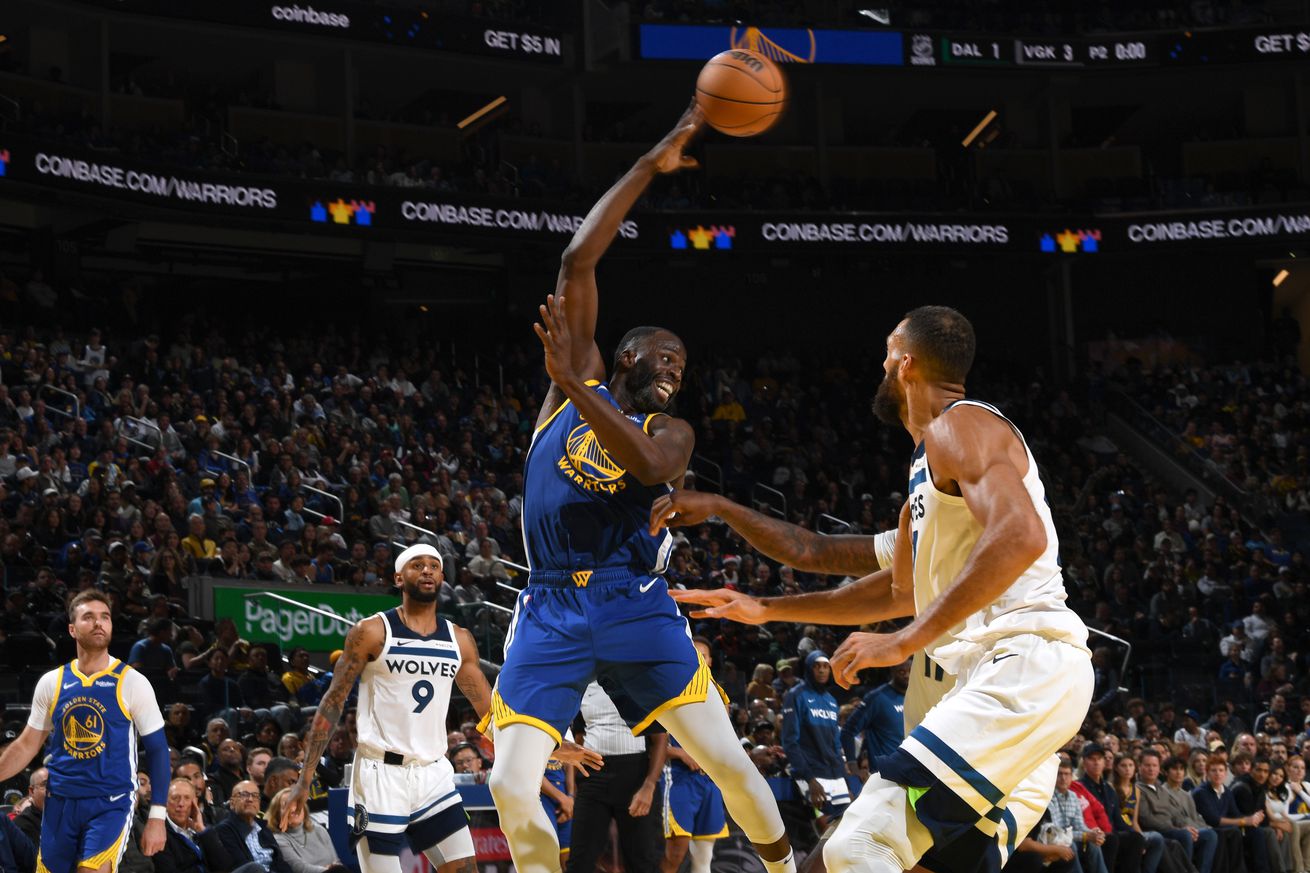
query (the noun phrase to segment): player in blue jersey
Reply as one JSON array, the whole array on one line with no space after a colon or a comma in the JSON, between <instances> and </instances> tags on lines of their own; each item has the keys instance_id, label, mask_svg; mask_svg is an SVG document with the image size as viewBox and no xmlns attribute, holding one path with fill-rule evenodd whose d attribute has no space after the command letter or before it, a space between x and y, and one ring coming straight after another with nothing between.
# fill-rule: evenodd
<instances>
[{"instance_id":1,"label":"player in blue jersey","mask_svg":"<svg viewBox=\"0 0 1310 873\"><path fill-rule=\"evenodd\" d=\"M102 593L89 589L76 595L69 605L69 631L77 646L77 659L46 674L38 681L28 722L20 736L0 754L0 782L9 779L29 764L53 732L48 754L48 794L42 819L40 847L36 864L36 873L115 873L133 828L137 785L137 738L145 745L151 782L151 806L140 848L149 857L165 847L164 821L170 770L162 715L149 682L138 672L107 653L113 627L109 601Z\"/></svg>"},{"instance_id":2,"label":"player in blue jersey","mask_svg":"<svg viewBox=\"0 0 1310 873\"><path fill-rule=\"evenodd\" d=\"M541 309L542 324L536 325L551 382L525 463L522 524L530 572L528 586L518 598L491 707L498 756L489 783L517 869L523 873L557 873L560 861L555 831L537 797L547 760L578 711L584 688L596 678L637 735L657 720L692 754L723 792L726 805L760 853L768 873L795 869L783 823L770 790L739 744L727 715L717 699L706 700L714 682L693 647L688 624L670 598L662 576L672 544L670 534L648 532L651 503L683 478L695 442L690 425L666 414L681 385L687 350L677 336L664 328L640 327L629 331L618 344L608 384L603 359L594 339L597 320L596 264L618 233L631 233L623 218L654 176L696 165L682 152L703 121L693 106L664 139L633 166L592 209L563 255L556 291Z\"/></svg>"}]
</instances>

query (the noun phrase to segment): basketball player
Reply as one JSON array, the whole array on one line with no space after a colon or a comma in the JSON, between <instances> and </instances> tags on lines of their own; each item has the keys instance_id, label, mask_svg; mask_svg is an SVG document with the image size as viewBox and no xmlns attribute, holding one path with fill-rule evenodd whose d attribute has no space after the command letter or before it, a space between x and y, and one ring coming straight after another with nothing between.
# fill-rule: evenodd
<instances>
[{"instance_id":1,"label":"basketball player","mask_svg":"<svg viewBox=\"0 0 1310 873\"><path fill-rule=\"evenodd\" d=\"M470 632L438 617L435 605L444 576L441 556L435 548L420 543L403 551L395 561L395 585L402 589L402 605L359 621L347 633L331 685L319 704L308 736L303 767L283 810L284 827L293 810L304 808L318 762L341 716L344 704L357 678L361 681L357 715L358 741L352 773L349 800L359 862L365 873L400 873L399 853L407 843L444 873L476 873L474 844L448 759L446 721L452 682L457 685L480 716L490 705L490 688L481 670L476 644Z\"/></svg>"},{"instance_id":2,"label":"basketball player","mask_svg":"<svg viewBox=\"0 0 1310 873\"><path fill-rule=\"evenodd\" d=\"M670 591L676 601L708 607L691 613L693 618L723 619L755 625L776 621L838 625L870 624L913 615L914 599L909 585L893 586L892 567L897 531L885 531L875 535L823 536L799 526L773 518L713 494L690 491L676 491L654 503L651 519L652 531L665 526L695 526L717 516L764 555L803 572L856 576L856 581L831 590L797 595L760 598L732 589ZM996 833L1001 865L1038 822L1047 808L1059 759L1054 754L1013 792ZM922 651L915 653L903 707L904 732L908 734L922 721L924 716L956 683ZM837 827L833 823L804 862L801 873L823 873L822 849ZM920 865L929 870L945 870L930 851Z\"/></svg>"},{"instance_id":3,"label":"basketball player","mask_svg":"<svg viewBox=\"0 0 1310 873\"><path fill-rule=\"evenodd\" d=\"M69 632L76 642L77 658L45 674L37 684L28 721L21 735L0 754L0 781L8 780L30 763L53 731L47 762L49 778L36 865L36 873L115 873L123 856L133 827L137 788L137 735L145 746L151 785L151 807L139 848L148 857L162 850L166 840L165 819L170 767L162 715L149 682L137 671L107 653L113 627L109 601L100 591L86 590L76 595L69 604Z\"/></svg>"},{"instance_id":4,"label":"basketball player","mask_svg":"<svg viewBox=\"0 0 1310 873\"><path fill-rule=\"evenodd\" d=\"M537 797L546 760L577 713L585 686L597 678L637 736L658 719L723 790L726 805L760 853L768 873L795 870L775 798L741 746L720 701L706 698L714 683L697 655L686 621L670 599L662 576L671 548L671 535L651 536L646 532L652 501L682 479L694 445L691 426L665 414L681 384L687 352L678 337L664 329L642 327L627 332L617 349L610 383L594 337L597 317L595 266L620 229L626 213L656 175L696 165L682 150L703 121L692 107L670 133L613 186L591 210L563 256L556 292L540 310L543 323L533 326L544 346L546 368L552 380L526 460L522 524L531 576L515 607L492 705L497 757L489 782L516 868L523 873L557 873L559 856L555 833Z\"/></svg>"},{"instance_id":5,"label":"basketball player","mask_svg":"<svg viewBox=\"0 0 1310 873\"><path fill-rule=\"evenodd\" d=\"M677 873L685 856L691 852L691 873L710 873L715 841L728 835L722 794L696 761L675 739L671 738L668 746L664 796L665 806L665 853L660 865L661 873ZM692 639L696 649L703 662L709 666L712 657L709 642L698 636ZM724 692L715 685L722 699Z\"/></svg>"},{"instance_id":6,"label":"basketball player","mask_svg":"<svg viewBox=\"0 0 1310 873\"><path fill-rule=\"evenodd\" d=\"M1001 852L991 850L1002 826L1011 834L1002 845L1012 849L1016 827L1008 806L1042 808L1054 783L1045 778L1054 751L1078 729L1090 698L1091 677L1085 626L1066 606L1058 561L1058 544L1035 463L1019 432L995 408L964 398L963 382L974 353L973 327L959 313L944 307L923 307L908 314L888 340L887 373L874 404L883 420L904 424L918 445L911 462L910 498L903 509L894 558L897 579L911 578L917 620L897 634L852 634L833 657L834 674L847 685L864 666L891 666L922 646L930 662L956 676L957 684L892 755L886 755L824 850L824 860L833 871L910 869L933 846L933 867L973 869L981 856L988 867L999 867ZM898 586L880 591L870 578L862 582L879 597L902 603L907 593ZM868 606L879 619L893 617L898 608L876 614L877 599Z\"/></svg>"}]
</instances>

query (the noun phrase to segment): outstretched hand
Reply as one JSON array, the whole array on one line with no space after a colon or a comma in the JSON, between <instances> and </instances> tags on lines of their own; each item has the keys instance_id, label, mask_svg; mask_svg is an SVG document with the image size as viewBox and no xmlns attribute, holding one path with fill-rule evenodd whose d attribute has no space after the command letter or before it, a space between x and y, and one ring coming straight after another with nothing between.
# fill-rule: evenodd
<instances>
[{"instance_id":1,"label":"outstretched hand","mask_svg":"<svg viewBox=\"0 0 1310 873\"><path fill-rule=\"evenodd\" d=\"M660 496L653 502L650 516L649 533L653 536L659 535L660 529L700 524L716 513L717 504L717 495L694 491L676 490L669 494Z\"/></svg>"},{"instance_id":2,"label":"outstretched hand","mask_svg":"<svg viewBox=\"0 0 1310 873\"><path fill-rule=\"evenodd\" d=\"M894 666L904 662L912 652L907 650L900 632L887 634L857 632L850 634L831 657L832 678L840 687L848 689L858 683L858 674L861 669L872 667Z\"/></svg>"},{"instance_id":3,"label":"outstretched hand","mask_svg":"<svg viewBox=\"0 0 1310 873\"><path fill-rule=\"evenodd\" d=\"M569 741L564 741L552 756L566 766L571 768L583 777L589 776L588 767L596 771L603 767L604 761L600 753Z\"/></svg>"},{"instance_id":4,"label":"outstretched hand","mask_svg":"<svg viewBox=\"0 0 1310 873\"><path fill-rule=\"evenodd\" d=\"M534 323L533 328L543 345L545 353L545 367L553 382L562 386L576 377L572 359L572 339L566 316L566 304L565 297L551 294L543 305L539 306L540 323Z\"/></svg>"},{"instance_id":5,"label":"outstretched hand","mask_svg":"<svg viewBox=\"0 0 1310 873\"><path fill-rule=\"evenodd\" d=\"M684 154L685 149L693 136L700 130L704 123L704 114L693 97L693 101L674 127L647 155L658 173L669 173L686 169L693 169L699 166L697 160Z\"/></svg>"},{"instance_id":6,"label":"outstretched hand","mask_svg":"<svg viewBox=\"0 0 1310 873\"><path fill-rule=\"evenodd\" d=\"M677 602L711 607L711 608L691 611L691 617L697 619L707 618L718 619L726 619L749 625L757 625L766 623L767 619L764 608L758 599L747 594L727 588L720 588L712 590L683 590L671 589L668 594Z\"/></svg>"}]
</instances>

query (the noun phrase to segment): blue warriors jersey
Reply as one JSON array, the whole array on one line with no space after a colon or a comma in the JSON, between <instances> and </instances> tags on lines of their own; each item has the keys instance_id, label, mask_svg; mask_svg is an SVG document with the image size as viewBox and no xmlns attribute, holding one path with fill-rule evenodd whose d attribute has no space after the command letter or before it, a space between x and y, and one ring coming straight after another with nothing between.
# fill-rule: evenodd
<instances>
[{"instance_id":1,"label":"blue warriors jersey","mask_svg":"<svg viewBox=\"0 0 1310 873\"><path fill-rule=\"evenodd\" d=\"M526 460L522 520L528 562L532 573L571 573L624 568L657 576L665 570L673 538L666 530L653 537L648 532L650 510L655 498L673 490L667 484L646 487L613 459L571 402L567 400L536 432ZM633 426L648 431L652 420L661 413L627 415ZM615 407L619 408L605 384L593 381L586 383Z\"/></svg>"},{"instance_id":2,"label":"blue warriors jersey","mask_svg":"<svg viewBox=\"0 0 1310 873\"><path fill-rule=\"evenodd\" d=\"M53 727L48 748L48 768L52 785L57 785L59 796L69 798L104 797L137 790L137 734L122 694L123 677L131 668L120 660L107 670L84 677L71 662L59 669L51 717Z\"/></svg>"}]
</instances>

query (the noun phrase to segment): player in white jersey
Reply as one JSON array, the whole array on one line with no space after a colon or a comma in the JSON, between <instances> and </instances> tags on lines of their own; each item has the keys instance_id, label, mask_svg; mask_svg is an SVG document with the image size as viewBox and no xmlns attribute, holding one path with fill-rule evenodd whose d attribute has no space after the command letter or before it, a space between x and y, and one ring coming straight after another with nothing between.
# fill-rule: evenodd
<instances>
[{"instance_id":1,"label":"player in white jersey","mask_svg":"<svg viewBox=\"0 0 1310 873\"><path fill-rule=\"evenodd\" d=\"M912 578L916 618L893 634L852 633L833 656L833 673L840 683L851 683L860 668L898 664L918 649L956 678L956 684L891 755L884 756L824 850L829 873L853 870L886 873L912 868L931 846L938 862L971 870L980 857L996 866L995 835L1016 788L1077 732L1090 704L1093 680L1084 624L1067 606L1058 557L1058 540L1035 461L1019 431L993 407L965 399L964 382L974 357L974 332L966 317L948 307L926 306L910 311L888 338L884 379L875 397L874 412L887 423L901 422L915 442L907 504L902 512L893 565L895 579Z\"/></svg>"},{"instance_id":2,"label":"player in white jersey","mask_svg":"<svg viewBox=\"0 0 1310 873\"><path fill-rule=\"evenodd\" d=\"M913 616L914 599L908 585L893 587L892 568L897 532L893 529L874 535L823 535L765 515L717 495L691 491L677 491L655 503L651 518L653 528L664 526L696 526L716 516L765 555L799 571L856 577L852 583L827 591L788 596L757 598L733 589L670 591L671 597L680 602L708 608L691 613L693 618L725 619L755 625L778 621L840 625L860 625ZM1001 865L1044 814L1055 779L1056 756L1052 756L1013 792L996 835ZM955 678L930 660L924 652L915 652L902 714L906 734L913 730L955 684ZM802 873L815 873L823 869L821 851L827 836L804 863ZM935 871L947 868L929 855L920 861L923 867Z\"/></svg>"},{"instance_id":3,"label":"player in white jersey","mask_svg":"<svg viewBox=\"0 0 1310 873\"><path fill-rule=\"evenodd\" d=\"M960 313L945 307L923 307L908 314L889 338L884 381L875 400L875 411L886 421L903 423L915 441L909 498L902 511L893 563L896 586L871 593L894 603L912 595L916 620L896 634L852 634L833 657L834 675L845 685L864 667L897 665L920 648L957 681L893 754L879 759L879 767L842 820L823 854L830 871L862 870L883 873L912 868L931 846L937 866L973 870L981 857L990 868L1000 866L995 837L1021 784L1050 763L1053 753L1078 730L1091 698L1092 675L1084 625L1067 607L1058 561L1058 542L1034 459L1017 430L996 409L964 399L964 380L975 353L972 327ZM1039 784L1035 802L1052 789Z\"/></svg>"},{"instance_id":4,"label":"player in white jersey","mask_svg":"<svg viewBox=\"0 0 1310 873\"><path fill-rule=\"evenodd\" d=\"M364 873L400 873L399 851L407 845L423 853L441 873L476 873L474 844L447 756L447 713L452 683L457 685L480 716L490 708L491 689L481 669L477 647L470 632L436 616L436 601L443 578L442 558L435 548L418 544L402 552L395 562L395 582L402 590L401 606L363 619L349 630L330 686L319 705L306 744L304 769L284 807L284 820L307 800L315 769L356 679L360 680L357 726L359 741L352 771L349 802L359 863Z\"/></svg>"}]
</instances>

